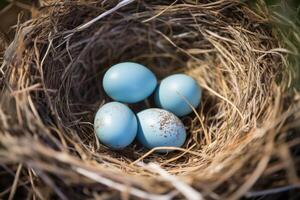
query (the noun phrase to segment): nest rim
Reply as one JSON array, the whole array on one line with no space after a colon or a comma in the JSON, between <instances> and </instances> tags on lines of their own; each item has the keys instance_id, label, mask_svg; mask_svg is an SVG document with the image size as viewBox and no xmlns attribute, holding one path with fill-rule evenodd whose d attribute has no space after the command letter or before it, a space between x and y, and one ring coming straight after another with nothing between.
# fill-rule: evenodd
<instances>
[{"instance_id":1,"label":"nest rim","mask_svg":"<svg viewBox=\"0 0 300 200\"><path fill-rule=\"evenodd\" d=\"M290 79L290 74L286 73L284 53L275 49L281 46L271 31L264 26L265 21L243 5L233 1L218 2L219 4L161 4L154 1L153 4L139 4L141 11L131 10L137 6L125 7L97 23L77 32L76 28L84 22L81 17L90 18L104 8L110 8L111 5L100 4L100 9L92 6L90 15L86 10L92 5L70 4L59 7L52 5L55 11L50 9L40 10L44 17L32 21L20 29L16 54L9 54L7 61L13 67L7 70L7 83L15 90L12 95L16 102L21 102L16 106L20 113L15 120L28 130L28 136L39 128L48 134L37 133L41 138L45 136L52 145L53 153L62 150L68 152L69 156L65 162L75 163L82 158L82 162L75 166L83 166L119 182L126 183L157 193L163 193L170 190L170 184L155 166L147 166L139 161L158 163L166 173L178 176L190 184L210 183L210 189L217 190L222 182L216 178L226 172L227 179L237 173L245 178L244 186L248 180L245 174L252 175L256 170L257 163L262 165L271 159L270 149L274 149L276 144L274 137L280 134L280 128L287 117L280 118L285 110L291 109L285 107L283 102L286 85L279 86L275 81L278 74L283 76L283 82ZM99 81L107 68L113 64L125 61L132 61L141 63L149 67L160 78L173 73L182 72L192 76L204 90L202 102L197 112L181 119L189 128L188 140L183 148L176 148L176 152L163 155L153 153L160 148L148 151L140 148L136 145L121 151L112 151L100 145L93 131L92 120L97 108L110 100L104 93ZM55 156L51 157L40 145L24 153L25 157L31 155L44 155L58 163L65 161ZM236 198L242 196L245 188L238 188L233 191L229 190L227 198ZM27 127L23 121L36 120L31 127ZM145 105L138 104L130 107L134 110L138 110ZM73 169L77 176L87 176L86 172L79 172ZM246 164L250 166L250 172L241 170ZM112 42L116 37L125 38L118 43ZM154 188L155 183L163 184L163 189ZM41 162L39 158L31 157L32 162ZM74 30L66 41L71 26ZM212 25L207 24L207 19L212 20ZM139 46L147 48L136 51ZM237 23L240 18L246 21ZM19 58L25 58L21 64ZM11 149L12 154L19 154ZM74 13L79 14L74 19ZM255 147L255 152L250 151Z\"/></svg>"}]
</instances>

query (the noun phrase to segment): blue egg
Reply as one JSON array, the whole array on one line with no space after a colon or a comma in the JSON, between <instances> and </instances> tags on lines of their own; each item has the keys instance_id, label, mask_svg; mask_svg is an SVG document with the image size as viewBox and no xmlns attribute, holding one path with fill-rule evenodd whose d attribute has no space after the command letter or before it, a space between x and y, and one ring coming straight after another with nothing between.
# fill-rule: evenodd
<instances>
[{"instance_id":1,"label":"blue egg","mask_svg":"<svg viewBox=\"0 0 300 200\"><path fill-rule=\"evenodd\" d=\"M134 113L125 105L121 103L117 102L111 102L102 106L97 112L94 121L94 128L97 136L102 143L107 146L114 149L121 149L131 144L135 138L137 133L137 120Z\"/></svg>"},{"instance_id":2,"label":"blue egg","mask_svg":"<svg viewBox=\"0 0 300 200\"><path fill-rule=\"evenodd\" d=\"M147 68L142 65L136 63L130 62L123 62L125 63L120 63L113 66L105 73L103 80L103 85L104 89L108 96L117 101L128 103L135 103L145 99L152 94L155 89L157 85L157 80L154 74Z\"/></svg>"},{"instance_id":3,"label":"blue egg","mask_svg":"<svg viewBox=\"0 0 300 200\"><path fill-rule=\"evenodd\" d=\"M185 128L183 124L179 118L170 112L166 111L166 110L154 108L150 108L142 111L137 114L138 122L138 130L137 137L138 141L146 147L150 149L156 147L180 147L184 144L186 137L186 133ZM169 152L172 150L159 150L159 152Z\"/></svg>"},{"instance_id":4,"label":"blue egg","mask_svg":"<svg viewBox=\"0 0 300 200\"><path fill-rule=\"evenodd\" d=\"M189 103L195 108L199 105L202 93L201 89L195 80L191 77L187 75L183 74L177 74L166 77L161 82L155 93L155 102L158 107L165 109L171 112L180 117L188 114L193 111Z\"/></svg>"}]
</instances>

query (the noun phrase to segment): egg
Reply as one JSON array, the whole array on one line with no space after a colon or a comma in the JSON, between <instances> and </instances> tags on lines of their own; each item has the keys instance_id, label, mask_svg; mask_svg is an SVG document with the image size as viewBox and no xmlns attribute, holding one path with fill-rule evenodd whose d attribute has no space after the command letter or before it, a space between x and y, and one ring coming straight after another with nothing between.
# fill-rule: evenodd
<instances>
[{"instance_id":1,"label":"egg","mask_svg":"<svg viewBox=\"0 0 300 200\"><path fill-rule=\"evenodd\" d=\"M154 74L149 69L142 65L137 63L129 62L124 62L115 65L110 68L105 74L103 80L103 85L104 89L108 96L117 101L128 103L135 103L145 99L153 93L157 85L157 80Z\"/></svg>"},{"instance_id":2,"label":"egg","mask_svg":"<svg viewBox=\"0 0 300 200\"><path fill-rule=\"evenodd\" d=\"M167 77L162 80L155 93L155 102L158 107L165 109L171 112L180 117L188 114L192 112L193 110L189 104L191 104L195 109L199 105L202 93L200 87L195 80L191 77L187 75L183 74L176 74Z\"/></svg>"},{"instance_id":3,"label":"egg","mask_svg":"<svg viewBox=\"0 0 300 200\"><path fill-rule=\"evenodd\" d=\"M132 143L136 136L137 132L137 120L135 115L130 108L123 104L118 102L111 102L103 105L97 112L94 121L94 127L96 134L99 139L101 143L113 149L120 149L124 148Z\"/></svg>"},{"instance_id":4,"label":"egg","mask_svg":"<svg viewBox=\"0 0 300 200\"><path fill-rule=\"evenodd\" d=\"M184 144L186 137L186 133L185 128L183 124L179 118L170 112L162 109L155 108L151 108L142 111L137 114L138 124L138 128L137 139L141 144L150 149L157 147L180 147ZM159 152L169 152L172 150L159 150Z\"/></svg>"}]
</instances>

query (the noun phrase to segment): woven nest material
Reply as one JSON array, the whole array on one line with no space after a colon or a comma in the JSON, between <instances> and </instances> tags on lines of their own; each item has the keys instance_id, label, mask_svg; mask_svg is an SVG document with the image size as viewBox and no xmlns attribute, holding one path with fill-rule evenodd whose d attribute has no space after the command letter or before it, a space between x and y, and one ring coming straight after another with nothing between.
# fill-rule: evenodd
<instances>
[{"instance_id":1,"label":"woven nest material","mask_svg":"<svg viewBox=\"0 0 300 200\"><path fill-rule=\"evenodd\" d=\"M16 174L3 194L4 198L17 196L42 199L55 198L66 199L121 198L169 199L173 198L200 199L237 199L243 196L256 196L256 190L295 184L299 182L296 156L289 150L299 146L299 141L290 139L297 137L291 130L299 116L295 115L296 97L287 92L288 85L292 78L288 68L287 51L283 49L268 21L267 15L257 14L239 2L227 0L213 1L167 1L163 0L149 1L124 1L120 4L116 1L59 1L45 1L34 18L18 27L17 37L6 51L5 62L0 69L4 72L1 79L0 139L0 156L4 178ZM101 83L103 74L108 67L121 61L134 61L148 66L160 79L174 73L182 72L194 77L203 89L203 96L200 107L195 109L195 113L182 118L187 129L188 137L183 147L167 154L157 154L155 149L150 151L135 143L122 151L113 151L100 144L95 135L92 124L95 113L99 107L110 100L103 91ZM130 106L137 112L147 106L142 103Z\"/></svg>"}]
</instances>

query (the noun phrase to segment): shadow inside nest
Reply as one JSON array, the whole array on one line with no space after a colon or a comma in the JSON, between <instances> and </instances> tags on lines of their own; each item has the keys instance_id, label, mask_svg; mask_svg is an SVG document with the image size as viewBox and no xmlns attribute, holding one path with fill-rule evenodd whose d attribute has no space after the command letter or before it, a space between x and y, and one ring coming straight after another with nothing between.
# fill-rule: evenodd
<instances>
[{"instance_id":1,"label":"shadow inside nest","mask_svg":"<svg viewBox=\"0 0 300 200\"><path fill-rule=\"evenodd\" d=\"M163 15L158 20L154 19L146 23L142 22L148 20L150 13L142 8L133 16L119 12L108 17L84 31L76 33L66 40L63 33L68 29L74 28L82 23L82 19L93 16L89 9L82 9L77 7L62 15L53 12L57 24L51 24L46 28L57 30L57 34L51 32L46 35L43 30L38 28L27 36L28 45L35 43L37 50L41 52L43 63L42 72L33 67L31 74L38 74L42 73L42 77L37 77L37 83L42 78L43 86L48 89L35 94L34 100L38 110L44 121L49 124L58 123L65 134L76 134L85 145L95 144L95 138L92 123L96 110L105 102L112 101L103 93L102 82L103 74L112 65L120 62L131 61L141 63L148 67L161 79L171 74L192 71L196 68L208 63L213 66L216 59L215 52L211 51L213 47L198 30L197 22L188 11L173 19ZM208 118L212 118L217 111L214 107L219 102L217 98L204 91L201 107L196 109L207 111ZM119 156L125 156L133 161L148 151L135 144L129 149L114 152ZM187 128L191 126L195 129L199 127L195 114L191 114L183 119ZM130 106L136 112L144 109L146 105L142 102ZM196 139L199 148L203 143L203 134L197 134ZM190 48L205 52L196 54L188 52ZM206 24L202 26L215 31L215 27ZM109 150L102 146L99 152ZM189 140L186 147L190 146L193 141ZM39 32L39 38L36 38L36 32ZM208 20L205 15L202 20ZM48 40L48 45L43 42ZM151 106L155 107L152 101ZM187 23L177 23L182 21Z\"/></svg>"}]
</instances>

